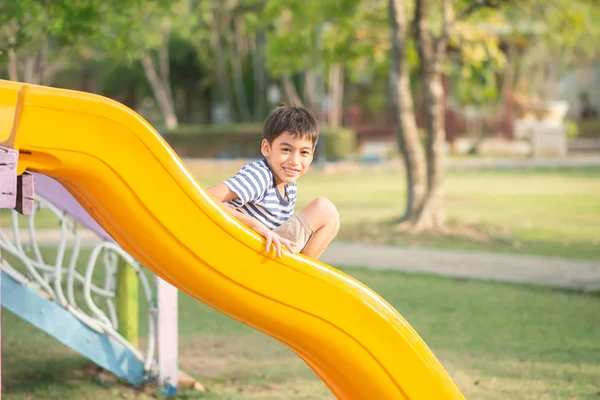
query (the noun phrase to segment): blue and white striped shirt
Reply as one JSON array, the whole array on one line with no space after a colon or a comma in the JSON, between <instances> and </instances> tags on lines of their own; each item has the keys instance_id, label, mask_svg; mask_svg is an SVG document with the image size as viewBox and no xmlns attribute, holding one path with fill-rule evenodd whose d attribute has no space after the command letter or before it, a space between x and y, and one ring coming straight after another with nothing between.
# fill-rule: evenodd
<instances>
[{"instance_id":1,"label":"blue and white striped shirt","mask_svg":"<svg viewBox=\"0 0 600 400\"><path fill-rule=\"evenodd\" d=\"M243 213L259 220L272 230L279 226L293 215L297 196L297 187L296 183L286 184L285 189L286 198L283 198L276 186L275 178L265 159L246 164L236 175L224 182L230 189L238 195L238 198L228 202Z\"/></svg>"}]
</instances>

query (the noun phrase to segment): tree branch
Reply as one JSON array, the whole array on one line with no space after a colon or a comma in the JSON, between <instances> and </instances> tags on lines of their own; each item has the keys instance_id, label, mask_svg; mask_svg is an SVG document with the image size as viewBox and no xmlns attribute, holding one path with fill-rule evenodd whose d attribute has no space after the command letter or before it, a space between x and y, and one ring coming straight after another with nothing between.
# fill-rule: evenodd
<instances>
[{"instance_id":1,"label":"tree branch","mask_svg":"<svg viewBox=\"0 0 600 400\"><path fill-rule=\"evenodd\" d=\"M481 8L486 7L497 7L498 3L502 3L502 0L475 0L471 3L463 10L457 15L454 21L460 21L468 17L476 11Z\"/></svg>"},{"instance_id":2,"label":"tree branch","mask_svg":"<svg viewBox=\"0 0 600 400\"><path fill-rule=\"evenodd\" d=\"M448 0L444 0L443 5L443 29L441 35L435 39L435 45L437 51L441 50L447 43L450 33L457 23L467 18L476 12L483 8L498 8L503 4L518 4L513 0L474 0L464 9L453 18L451 17L452 2Z\"/></svg>"},{"instance_id":3,"label":"tree branch","mask_svg":"<svg viewBox=\"0 0 600 400\"><path fill-rule=\"evenodd\" d=\"M442 51L445 56L445 52L450 34L450 28L453 23L452 18L452 0L443 0L443 19L442 32L440 37L434 39L434 43L436 63L442 58Z\"/></svg>"}]
</instances>

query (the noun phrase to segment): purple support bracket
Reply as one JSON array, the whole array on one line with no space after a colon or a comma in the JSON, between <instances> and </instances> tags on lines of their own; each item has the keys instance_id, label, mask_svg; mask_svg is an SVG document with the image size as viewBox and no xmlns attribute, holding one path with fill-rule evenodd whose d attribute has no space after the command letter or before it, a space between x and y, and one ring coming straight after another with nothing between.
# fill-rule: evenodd
<instances>
[{"instance_id":1,"label":"purple support bracket","mask_svg":"<svg viewBox=\"0 0 600 400\"><path fill-rule=\"evenodd\" d=\"M34 206L35 180L34 175L25 172L21 175L17 177L17 190L16 203L15 210L24 215L33 215Z\"/></svg>"},{"instance_id":2,"label":"purple support bracket","mask_svg":"<svg viewBox=\"0 0 600 400\"><path fill-rule=\"evenodd\" d=\"M18 151L8 148L0 146L0 209L14 209L16 205L17 195L17 175L16 171L18 158Z\"/></svg>"},{"instance_id":3,"label":"purple support bracket","mask_svg":"<svg viewBox=\"0 0 600 400\"><path fill-rule=\"evenodd\" d=\"M35 189L38 194L43 197L55 206L70 215L73 219L86 228L94 232L103 239L109 241L114 241L108 233L92 218L84 207L79 204L75 198L60 183L48 176L36 173L32 173L35 178Z\"/></svg>"},{"instance_id":4,"label":"purple support bracket","mask_svg":"<svg viewBox=\"0 0 600 400\"><path fill-rule=\"evenodd\" d=\"M0 279L0 350L2 350L2 298L2 285L1 278ZM0 400L2 400L2 356L0 353ZM0 247L0 261L2 261L2 247ZM3 275L1 274L0 274L0 278Z\"/></svg>"},{"instance_id":5,"label":"purple support bracket","mask_svg":"<svg viewBox=\"0 0 600 400\"><path fill-rule=\"evenodd\" d=\"M104 230L60 183L50 177L36 173L25 173L17 178L16 169L18 158L18 152L12 149L0 147L0 208L16 209L26 215L29 210L33 211L33 200L35 191L58 208L67 213L80 224L94 232L105 240L114 241ZM178 371L178 312L178 289L156 276L158 309L157 356L160 367L160 383L175 391L179 383L192 386L197 390L204 391L203 386L185 374Z\"/></svg>"},{"instance_id":6,"label":"purple support bracket","mask_svg":"<svg viewBox=\"0 0 600 400\"><path fill-rule=\"evenodd\" d=\"M12 209L16 206L17 190L17 177L16 170L18 158L18 153L16 150L0 146L0 209ZM1 397L1 376L0 378L0 399ZM1 375L1 355L0 357L0 377ZM0 338L1 336L1 321L0 323ZM0 248L0 261L2 256ZM0 349L1 347L1 338L0 340Z\"/></svg>"}]
</instances>

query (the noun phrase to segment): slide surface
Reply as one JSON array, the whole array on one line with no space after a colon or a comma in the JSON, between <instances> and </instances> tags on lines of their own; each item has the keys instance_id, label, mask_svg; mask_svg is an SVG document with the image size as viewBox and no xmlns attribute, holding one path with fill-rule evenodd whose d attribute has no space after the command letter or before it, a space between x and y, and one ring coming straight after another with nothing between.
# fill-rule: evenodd
<instances>
[{"instance_id":1,"label":"slide surface","mask_svg":"<svg viewBox=\"0 0 600 400\"><path fill-rule=\"evenodd\" d=\"M202 189L178 157L154 129L136 113L116 102L97 95L0 80L0 145L19 150L19 172L30 170L51 176L64 185L110 235L127 251L159 276L200 301L286 344L311 367L339 399L362 400L419 399L425 400L464 399L459 390L425 343L397 311L372 291L350 277L322 263L287 253L281 258L265 253L263 239L225 213Z\"/></svg>"}]
</instances>

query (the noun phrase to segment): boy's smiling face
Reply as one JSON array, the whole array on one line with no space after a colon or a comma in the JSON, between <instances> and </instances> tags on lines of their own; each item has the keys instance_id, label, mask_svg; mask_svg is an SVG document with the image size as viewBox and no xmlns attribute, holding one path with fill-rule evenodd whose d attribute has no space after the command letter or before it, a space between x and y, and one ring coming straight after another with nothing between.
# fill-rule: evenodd
<instances>
[{"instance_id":1,"label":"boy's smiling face","mask_svg":"<svg viewBox=\"0 0 600 400\"><path fill-rule=\"evenodd\" d=\"M261 152L266 159L275 177L277 185L292 183L307 172L313 159L314 147L312 141L308 139L294 138L294 136L286 131L273 140L273 144L269 144L267 140L263 139L261 146Z\"/></svg>"}]
</instances>

